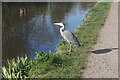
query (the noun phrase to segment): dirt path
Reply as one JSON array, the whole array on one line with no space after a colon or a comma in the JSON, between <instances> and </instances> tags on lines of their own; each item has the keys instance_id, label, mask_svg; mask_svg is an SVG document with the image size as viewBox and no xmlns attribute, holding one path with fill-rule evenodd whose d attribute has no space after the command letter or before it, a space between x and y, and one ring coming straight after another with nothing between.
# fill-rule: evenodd
<instances>
[{"instance_id":1,"label":"dirt path","mask_svg":"<svg viewBox=\"0 0 120 80\"><path fill-rule=\"evenodd\" d=\"M93 47L92 53L89 55L88 60L87 67L84 72L82 76L82 78L118 78L118 4L119 3L115 2L111 4L111 8L110 10L107 18L105 24L101 30L99 37L97 42Z\"/></svg>"}]
</instances>

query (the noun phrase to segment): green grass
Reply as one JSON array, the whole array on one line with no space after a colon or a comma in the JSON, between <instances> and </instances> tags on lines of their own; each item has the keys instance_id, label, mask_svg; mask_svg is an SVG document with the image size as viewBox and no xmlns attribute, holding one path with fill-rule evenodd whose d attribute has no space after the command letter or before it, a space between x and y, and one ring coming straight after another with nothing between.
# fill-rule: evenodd
<instances>
[{"instance_id":1,"label":"green grass","mask_svg":"<svg viewBox=\"0 0 120 80\"><path fill-rule=\"evenodd\" d=\"M96 3L96 5L89 11L84 20L82 24L77 27L74 32L73 32L78 39L82 46L80 47L79 47L72 45L72 50L71 54L67 54L69 53L69 44L67 42L63 41L59 42L56 46L57 53L45 53L38 51L36 54L35 60L34 60L30 63L33 64L29 67L31 67L29 71L27 71L28 73L27 77L34 78L71 78L80 77L81 75L81 70L84 69L85 69L85 64L87 56L91 49L91 46L96 43L97 38L100 30L104 24L106 17L107 17L110 6L110 3L102 2L98 3ZM26 74L25 75L26 77Z\"/></svg>"}]
</instances>

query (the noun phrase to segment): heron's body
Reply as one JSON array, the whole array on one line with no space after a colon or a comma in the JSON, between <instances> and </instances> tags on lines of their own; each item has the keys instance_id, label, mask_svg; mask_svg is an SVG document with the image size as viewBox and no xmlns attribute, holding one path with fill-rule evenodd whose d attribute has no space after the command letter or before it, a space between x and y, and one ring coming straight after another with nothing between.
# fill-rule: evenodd
<instances>
[{"instance_id":1,"label":"heron's body","mask_svg":"<svg viewBox=\"0 0 120 80\"><path fill-rule=\"evenodd\" d=\"M80 44L76 37L75 38L74 34L69 31L65 30L62 32L61 33L61 34L66 41L71 44L78 45L76 46L80 47Z\"/></svg>"},{"instance_id":2,"label":"heron's body","mask_svg":"<svg viewBox=\"0 0 120 80\"><path fill-rule=\"evenodd\" d=\"M65 39L68 43L76 45L79 47L80 47L80 44L78 40L74 35L74 34L67 30L64 30L64 26L63 23L53 23L56 25L62 26L60 29L61 36ZM71 50L71 44L70 46L70 52Z\"/></svg>"}]
</instances>

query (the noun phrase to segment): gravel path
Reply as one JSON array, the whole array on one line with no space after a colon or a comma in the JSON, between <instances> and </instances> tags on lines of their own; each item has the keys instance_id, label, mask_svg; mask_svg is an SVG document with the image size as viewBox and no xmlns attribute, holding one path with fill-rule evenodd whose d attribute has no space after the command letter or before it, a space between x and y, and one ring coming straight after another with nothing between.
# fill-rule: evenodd
<instances>
[{"instance_id":1,"label":"gravel path","mask_svg":"<svg viewBox=\"0 0 120 80\"><path fill-rule=\"evenodd\" d=\"M101 30L97 43L93 46L93 49L88 58L88 61L86 69L82 72L84 72L82 76L82 78L118 78L118 4L119 3L115 2L111 4L111 7L107 18L105 24Z\"/></svg>"}]
</instances>

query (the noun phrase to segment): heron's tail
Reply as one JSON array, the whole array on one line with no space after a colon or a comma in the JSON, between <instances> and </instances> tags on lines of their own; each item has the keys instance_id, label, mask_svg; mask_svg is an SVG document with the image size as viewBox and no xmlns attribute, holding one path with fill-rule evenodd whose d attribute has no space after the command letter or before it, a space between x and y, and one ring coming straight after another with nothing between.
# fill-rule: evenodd
<instances>
[{"instance_id":1,"label":"heron's tail","mask_svg":"<svg viewBox=\"0 0 120 80\"><path fill-rule=\"evenodd\" d=\"M79 47L82 45L80 43L76 45Z\"/></svg>"}]
</instances>

